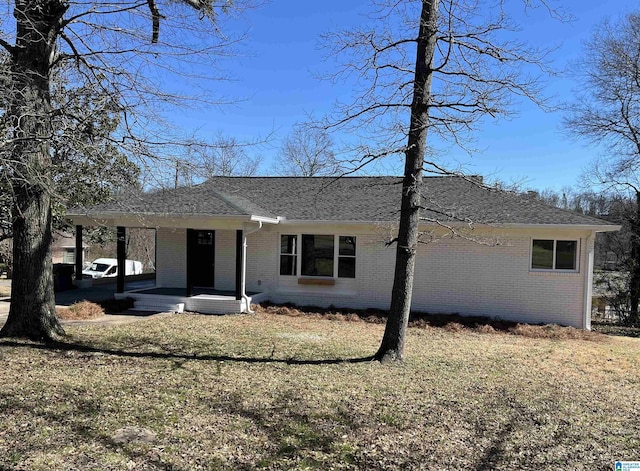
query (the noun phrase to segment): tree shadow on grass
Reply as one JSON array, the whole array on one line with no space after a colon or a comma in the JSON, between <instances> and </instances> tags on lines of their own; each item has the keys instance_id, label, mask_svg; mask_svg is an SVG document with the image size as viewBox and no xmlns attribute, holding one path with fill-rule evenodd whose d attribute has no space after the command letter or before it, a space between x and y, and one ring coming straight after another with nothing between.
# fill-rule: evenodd
<instances>
[{"instance_id":1,"label":"tree shadow on grass","mask_svg":"<svg viewBox=\"0 0 640 471\"><path fill-rule=\"evenodd\" d=\"M374 356L354 358L297 359L297 358L251 357L204 354L200 355L196 353L135 351L94 346L70 342L30 343L25 343L14 340L4 339L0 341L0 347L8 347L38 350L74 352L88 354L103 354L126 358L139 358L192 361L224 361L251 364L276 364L299 365L327 365L364 363L374 361Z\"/></svg>"}]
</instances>

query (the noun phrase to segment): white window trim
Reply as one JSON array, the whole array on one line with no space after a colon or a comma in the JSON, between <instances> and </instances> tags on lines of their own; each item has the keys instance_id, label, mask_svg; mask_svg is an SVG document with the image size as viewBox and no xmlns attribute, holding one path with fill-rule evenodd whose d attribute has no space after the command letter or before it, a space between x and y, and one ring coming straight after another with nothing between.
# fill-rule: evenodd
<instances>
[{"instance_id":1,"label":"white window trim","mask_svg":"<svg viewBox=\"0 0 640 471\"><path fill-rule=\"evenodd\" d=\"M278 247L277 251L278 255L277 260L278 271L277 272L279 276L284 277L296 278L300 276L300 260L299 247L301 242L301 238L299 234L287 233L281 233L278 237ZM292 275L284 275L280 274L281 264L281 258L283 255L289 257L294 257L296 261L296 273ZM292 254L286 253L282 253L281 240L282 236L296 236L295 246L295 250Z\"/></svg>"},{"instance_id":2,"label":"white window trim","mask_svg":"<svg viewBox=\"0 0 640 471\"><path fill-rule=\"evenodd\" d=\"M559 238L531 237L529 247L530 248L528 261L529 271L532 272L559 273L564 273L571 274L580 273L581 245L582 238ZM533 256L533 244L534 240L553 240L554 244L553 251L553 268L549 269L537 268L532 268ZM556 249L558 241L576 241L576 247L575 262L576 268L572 270L555 268L556 260Z\"/></svg>"},{"instance_id":3,"label":"white window trim","mask_svg":"<svg viewBox=\"0 0 640 471\"><path fill-rule=\"evenodd\" d=\"M314 233L303 233L281 232L278 237L278 273L280 277L289 278L305 278L323 280L323 279L344 280L355 280L357 276L358 265L357 261L358 255L357 240L357 236L350 234L336 234ZM302 275L302 256L300 252L302 245L302 234L307 235L329 235L334 237L333 270L332 276L324 276ZM338 276L339 264L339 239L341 237L354 237L356 240L356 255L352 256L343 255L341 256L356 259L356 276L352 278ZM281 251L281 236L296 236L296 275L280 275L280 256L283 255Z\"/></svg>"}]
</instances>

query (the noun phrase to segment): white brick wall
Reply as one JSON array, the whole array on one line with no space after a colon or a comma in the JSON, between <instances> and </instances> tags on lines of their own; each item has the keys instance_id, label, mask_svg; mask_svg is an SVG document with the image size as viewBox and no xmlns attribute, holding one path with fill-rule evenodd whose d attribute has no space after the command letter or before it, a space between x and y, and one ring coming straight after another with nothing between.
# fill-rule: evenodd
<instances>
[{"instance_id":1,"label":"white brick wall","mask_svg":"<svg viewBox=\"0 0 640 471\"><path fill-rule=\"evenodd\" d=\"M279 243L279 233L270 231L265 229L248 235L247 242L247 275L246 280L248 292L261 292L277 288L279 269L279 255L278 251Z\"/></svg>"},{"instance_id":2,"label":"white brick wall","mask_svg":"<svg viewBox=\"0 0 640 471\"><path fill-rule=\"evenodd\" d=\"M215 230L215 251L214 284L216 289L234 291L235 287L236 259L236 231L230 230Z\"/></svg>"},{"instance_id":3,"label":"white brick wall","mask_svg":"<svg viewBox=\"0 0 640 471\"><path fill-rule=\"evenodd\" d=\"M558 323L582 327L584 295L584 238L580 246L580 273L530 271L531 237L519 236L502 240L502 246L488 247L463 239L447 239L421 247L417 261L413 300L413 309L434 312L455 312L465 315L481 315L525 322Z\"/></svg>"},{"instance_id":4,"label":"white brick wall","mask_svg":"<svg viewBox=\"0 0 640 471\"><path fill-rule=\"evenodd\" d=\"M582 327L584 314L587 240L588 232L538 232L512 231L501 236L499 246L488 246L460 238L439 240L419 247L412 304L413 310L488 316L524 322L551 322ZM268 228L249 235L247 253L247 291L268 292L271 301L307 305L385 309L389 307L395 259L395 246L386 247L377 233L351 232L357 235L356 280L337 279L334 286L299 285L296 277L279 277L279 228ZM579 239L579 273L530 271L531 237L546 239ZM177 287L186 285L186 231L161 228L158 232L158 287ZM233 290L235 286L235 231L216 230L216 288ZM346 234L351 233L342 227L337 233ZM298 233L297 229L285 233Z\"/></svg>"},{"instance_id":5,"label":"white brick wall","mask_svg":"<svg viewBox=\"0 0 640 471\"><path fill-rule=\"evenodd\" d=\"M156 287L186 287L186 229L157 228L156 265Z\"/></svg>"},{"instance_id":6,"label":"white brick wall","mask_svg":"<svg viewBox=\"0 0 640 471\"><path fill-rule=\"evenodd\" d=\"M412 310L436 313L458 313L464 315L479 315L531 323L545 322L583 327L584 299L586 260L586 233L538 234L534 238L580 239L579 273L530 271L531 236L522 234L501 237L499 246L492 247L461 238L445 239L419 246L416 264L412 306ZM363 308L371 307L385 309L389 308L395 260L395 247L386 247L377 235L359 235L355 291L347 292L339 287L340 279L335 287L313 286L295 286L291 283L281 283L280 289L270 296L272 301L309 305Z\"/></svg>"}]
</instances>

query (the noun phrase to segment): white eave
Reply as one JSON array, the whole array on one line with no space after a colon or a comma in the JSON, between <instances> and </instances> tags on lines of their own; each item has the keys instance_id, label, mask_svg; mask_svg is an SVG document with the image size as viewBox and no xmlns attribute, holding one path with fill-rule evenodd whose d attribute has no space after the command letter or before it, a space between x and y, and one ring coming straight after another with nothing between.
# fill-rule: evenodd
<instances>
[{"instance_id":1,"label":"white eave","mask_svg":"<svg viewBox=\"0 0 640 471\"><path fill-rule=\"evenodd\" d=\"M142 212L103 211L95 212L89 211L85 213L69 213L64 217L78 224L90 225L93 223L99 223L100 221L136 218L142 220L146 219L153 220L165 219L174 220L183 220L187 219L204 220L216 219L217 220L247 222L245 221L260 222L267 224L279 224L284 218L278 216L277 218L254 215L228 215L194 214L154 213Z\"/></svg>"},{"instance_id":2,"label":"white eave","mask_svg":"<svg viewBox=\"0 0 640 471\"><path fill-rule=\"evenodd\" d=\"M622 227L621 225L607 224L600 225L594 224L534 224L512 223L508 223L506 224L491 224L486 226L503 228L526 229L573 229L586 230L594 232L612 232L619 231Z\"/></svg>"},{"instance_id":3,"label":"white eave","mask_svg":"<svg viewBox=\"0 0 640 471\"><path fill-rule=\"evenodd\" d=\"M90 225L94 222L119 219L138 218L180 220L191 219L200 220L243 221L258 222L275 225L280 224L289 226L304 225L344 225L365 226L391 224L397 224L397 221L337 220L304 220L288 219L282 216L272 217L256 215L223 215L201 214L141 213L114 211L94 212L90 211L84 214L80 213L69 213L66 217L76 223ZM610 232L619 231L622 226L613 224L546 224L524 223L503 223L485 224L472 222L470 227L486 228L519 229L529 230L540 229L565 230L570 229L585 230L595 232ZM469 227L468 223L457 221L453 222L444 222L440 225L455 227ZM421 226L438 226L438 224L428 221L420 221Z\"/></svg>"},{"instance_id":4,"label":"white eave","mask_svg":"<svg viewBox=\"0 0 640 471\"><path fill-rule=\"evenodd\" d=\"M284 220L285 218L278 216L275 218L259 216L255 215L251 215L249 219L250 221L255 222L260 222L268 224L278 224Z\"/></svg>"},{"instance_id":5,"label":"white eave","mask_svg":"<svg viewBox=\"0 0 640 471\"><path fill-rule=\"evenodd\" d=\"M503 228L524 229L573 229L586 230L596 232L612 232L620 230L622 226L618 225L608 224L599 225L593 224L566 224L502 223L469 223L457 221L453 222L443 222L440 225L430 221L421 221L419 225L426 226L449 226L458 228L461 227ZM291 225L318 225L322 224L341 225L367 225L398 224L398 221L384 221L340 220L294 220L283 218L279 218L282 224Z\"/></svg>"}]
</instances>

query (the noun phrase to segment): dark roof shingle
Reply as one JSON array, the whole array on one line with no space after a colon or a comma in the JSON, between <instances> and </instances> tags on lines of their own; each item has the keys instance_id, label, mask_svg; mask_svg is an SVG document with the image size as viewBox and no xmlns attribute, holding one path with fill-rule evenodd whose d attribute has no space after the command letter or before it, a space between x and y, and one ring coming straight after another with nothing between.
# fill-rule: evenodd
<instances>
[{"instance_id":1,"label":"dark roof shingle","mask_svg":"<svg viewBox=\"0 0 640 471\"><path fill-rule=\"evenodd\" d=\"M89 214L112 213L130 213L166 215L187 215L284 217L288 220L307 221L368 222L397 221L399 214L401 191L401 177L215 177L197 186L151 192L138 197L88 208ZM611 224L603 220L548 206L527 196L499 191L483 187L459 177L425 177L423 187L423 217L447 222L468 221L480 224L545 224L605 226Z\"/></svg>"}]
</instances>

